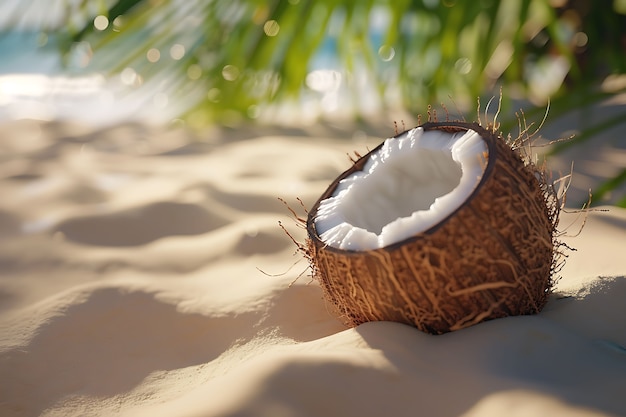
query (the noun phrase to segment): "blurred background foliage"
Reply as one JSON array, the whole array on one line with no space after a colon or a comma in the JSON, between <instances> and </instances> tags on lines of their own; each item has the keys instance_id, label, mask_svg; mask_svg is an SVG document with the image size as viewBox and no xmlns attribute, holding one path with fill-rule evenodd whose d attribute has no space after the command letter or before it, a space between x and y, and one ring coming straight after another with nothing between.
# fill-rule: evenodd
<instances>
[{"instance_id":1,"label":"blurred background foliage","mask_svg":"<svg viewBox=\"0 0 626 417\"><path fill-rule=\"evenodd\" d=\"M68 0L52 26L43 29L42 36L54 33L54 45L62 52L67 71L97 72L118 78L131 89L151 84L159 101L185 103L180 109L180 118L193 127L214 124L232 126L251 121L292 124L342 117L356 122L389 119L390 115L422 113L428 104L447 103L453 114L475 114L477 96L485 101L503 89L503 129L517 126L513 107L521 102L532 104L525 116L541 118L549 99L551 118L589 106L626 92L626 0L472 0L133 0ZM556 153L626 121L626 109L609 119L587 127L573 139L553 148ZM600 194L607 193L626 182L626 168L600 187ZM626 206L626 197L618 203Z\"/></svg>"},{"instance_id":2,"label":"blurred background foliage","mask_svg":"<svg viewBox=\"0 0 626 417\"><path fill-rule=\"evenodd\" d=\"M230 123L259 117L271 107L287 104L315 106L309 98L315 98L319 108L310 108L311 113L323 116L347 110L353 118L400 107L414 113L422 110L430 103L450 102L451 96L462 110L473 108L477 96L491 95L502 85L506 98L528 99L540 107L551 97L553 113L626 90L626 0L486 0L466 1L444 0L186 0L84 0L71 2L77 10L68 14L58 43L69 65L118 74L129 84L138 84L157 77L177 75L175 90L196 100L184 115L196 123Z\"/></svg>"}]
</instances>

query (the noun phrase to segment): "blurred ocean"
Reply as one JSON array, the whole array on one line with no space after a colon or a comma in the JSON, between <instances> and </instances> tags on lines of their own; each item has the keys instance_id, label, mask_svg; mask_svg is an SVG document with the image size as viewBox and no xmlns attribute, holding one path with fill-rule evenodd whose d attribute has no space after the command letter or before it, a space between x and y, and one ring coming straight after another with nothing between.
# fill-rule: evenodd
<instances>
[{"instance_id":1,"label":"blurred ocean","mask_svg":"<svg viewBox=\"0 0 626 417\"><path fill-rule=\"evenodd\" d=\"M81 3L77 0L31 0L24 2L17 0L2 0L0 7L0 86L0 121L27 118L43 120L69 120L96 125L109 125L128 120L159 124L168 123L193 105L195 100L207 95L206 87L201 88L172 75L176 59L158 59L160 74L144 78L130 66L114 76L108 70L114 63L133 53L132 44L122 45L94 54L86 42L74 45L68 56L63 58L55 34L62 23L62 16ZM334 117L350 117L356 105L364 113L377 114L380 101L366 72L355 71L352 82L358 85L362 98L355 104L348 88L344 75L338 66L335 42L328 37L313 59L302 96L297 103L283 103L275 105L268 120L297 120L302 124L314 123L318 116L330 114ZM197 42L197 21L173 26L182 32L177 35L182 45ZM380 23L373 25L371 34L373 41L379 42L383 32ZM150 33L137 35L149 39ZM152 57L147 56L146 63L153 62ZM186 19L194 17L193 13L187 13ZM299 109L297 117L292 116Z\"/></svg>"},{"instance_id":2,"label":"blurred ocean","mask_svg":"<svg viewBox=\"0 0 626 417\"><path fill-rule=\"evenodd\" d=\"M62 55L51 38L52 34L34 30L0 27L0 117L0 121L19 119L58 120L70 120L97 126L111 125L122 121L133 120L151 123L162 123L170 120L182 111L181 103L170 102L162 96L163 84L162 79L158 88L154 88L158 80L142 84L140 89L120 77L106 77L100 72L80 70L76 65L63 65ZM80 59L81 51L76 51L69 59Z\"/></svg>"}]
</instances>

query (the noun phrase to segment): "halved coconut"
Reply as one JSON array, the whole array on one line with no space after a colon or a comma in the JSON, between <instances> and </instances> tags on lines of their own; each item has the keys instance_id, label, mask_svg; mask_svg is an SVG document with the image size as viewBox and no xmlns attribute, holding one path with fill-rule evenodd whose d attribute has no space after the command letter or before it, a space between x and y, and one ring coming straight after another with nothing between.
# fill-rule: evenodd
<instances>
[{"instance_id":1,"label":"halved coconut","mask_svg":"<svg viewBox=\"0 0 626 417\"><path fill-rule=\"evenodd\" d=\"M309 212L307 220L307 252L312 264L314 276L321 284L326 298L333 304L348 324L355 325L368 321L385 320L410 324L426 332L438 334L466 327L488 319L540 312L550 294L556 249L554 236L558 219L558 207L541 172L501 137L477 124L458 122L425 123L389 139L357 161L334 181Z\"/></svg>"}]
</instances>

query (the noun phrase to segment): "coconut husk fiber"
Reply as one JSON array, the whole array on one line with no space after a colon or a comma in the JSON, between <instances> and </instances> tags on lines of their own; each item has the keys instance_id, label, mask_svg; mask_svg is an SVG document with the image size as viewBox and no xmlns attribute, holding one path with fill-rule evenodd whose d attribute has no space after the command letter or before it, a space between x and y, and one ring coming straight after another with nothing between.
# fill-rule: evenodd
<instances>
[{"instance_id":1,"label":"coconut husk fiber","mask_svg":"<svg viewBox=\"0 0 626 417\"><path fill-rule=\"evenodd\" d=\"M486 142L488 150L487 163L481 180L468 199L449 216L434 226L405 240L383 248L363 251L343 250L328 246L319 237L315 224L316 213L321 201L331 196L340 181L363 167L370 155L378 150L380 146L360 158L333 182L310 210L307 220L308 237L306 251L311 262L314 276L322 286L325 297L345 322L352 326L371 321L391 321L409 324L427 333L440 334L464 328L486 320L515 315L533 314L539 312L547 302L553 283L559 253L556 232L560 207L551 184L546 179L545 172L530 161L519 141L507 141L491 127L485 128L476 123L456 122L430 122L422 125L425 131L442 130L449 132L476 131Z\"/></svg>"}]
</instances>

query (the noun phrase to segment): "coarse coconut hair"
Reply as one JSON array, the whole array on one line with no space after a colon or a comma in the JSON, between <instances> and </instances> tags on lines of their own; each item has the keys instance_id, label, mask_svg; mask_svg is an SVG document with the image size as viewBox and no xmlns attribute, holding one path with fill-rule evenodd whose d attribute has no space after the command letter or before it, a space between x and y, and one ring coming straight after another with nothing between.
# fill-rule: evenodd
<instances>
[{"instance_id":1,"label":"coarse coconut hair","mask_svg":"<svg viewBox=\"0 0 626 417\"><path fill-rule=\"evenodd\" d=\"M353 326L370 321L392 321L409 324L427 333L440 334L468 327L483 321L507 316L539 313L546 303L565 259L557 228L562 204L544 166L538 166L531 160L529 128L521 129L517 139L503 138L496 123L483 126L479 123L431 120L429 111L429 121L386 140L373 150L353 161L353 165L333 181L309 211L306 219L307 241L298 247L309 260L313 276L320 284L326 299L346 324Z\"/></svg>"}]
</instances>

